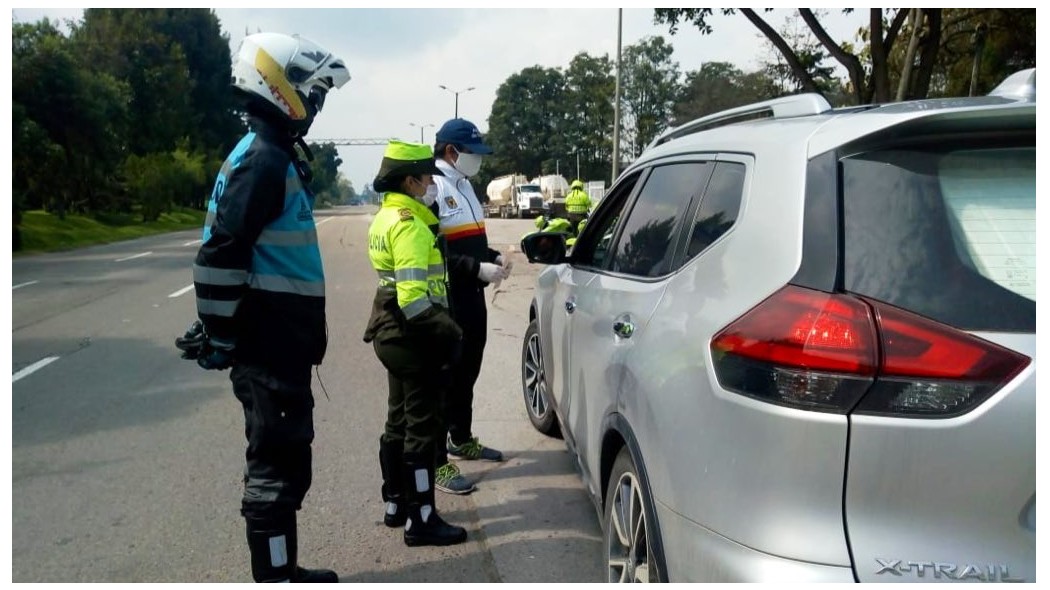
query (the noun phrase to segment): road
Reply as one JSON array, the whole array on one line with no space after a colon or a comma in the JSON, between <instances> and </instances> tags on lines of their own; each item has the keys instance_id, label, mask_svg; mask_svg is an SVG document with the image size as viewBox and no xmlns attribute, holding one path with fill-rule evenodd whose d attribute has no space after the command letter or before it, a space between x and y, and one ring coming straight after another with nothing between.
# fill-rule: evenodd
<instances>
[{"instance_id":1,"label":"road","mask_svg":"<svg viewBox=\"0 0 1050 590\"><path fill-rule=\"evenodd\" d=\"M228 372L207 372L179 358L172 342L195 317L191 266L201 232L187 231L55 254L20 257L12 261L12 577L14 582L250 582L244 524L239 515L244 449L243 414L229 387ZM475 434L509 456L503 464L461 462L465 474L478 480L478 491L468 496L438 495L438 506L446 520L468 527L468 543L444 548L403 546L400 531L382 526L378 445L386 408L386 376L371 347L361 341L376 281L364 249L371 208L343 208L316 213L327 281L329 348L312 384L316 401L313 486L299 515L301 565L335 568L343 582L583 582L603 579L600 524L562 441L535 433L525 415L520 388L520 352L532 287L538 268L513 251L514 271L490 306L488 349L475 398ZM531 227L530 220L487 220L492 246L508 252Z\"/></svg>"}]
</instances>

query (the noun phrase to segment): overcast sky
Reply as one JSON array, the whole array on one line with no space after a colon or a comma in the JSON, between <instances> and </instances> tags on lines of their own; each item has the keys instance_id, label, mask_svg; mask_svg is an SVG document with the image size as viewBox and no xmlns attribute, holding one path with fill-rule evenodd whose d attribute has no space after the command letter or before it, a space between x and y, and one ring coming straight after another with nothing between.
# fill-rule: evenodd
<instances>
[{"instance_id":1,"label":"overcast sky","mask_svg":"<svg viewBox=\"0 0 1050 590\"><path fill-rule=\"evenodd\" d=\"M608 55L615 62L617 43L617 9L500 8L294 9L216 8L217 16L234 52L247 31L299 33L344 59L352 75L350 83L330 94L307 139L362 138L391 138L419 141L421 124L425 141L432 145L436 128L454 115L455 96L438 85L457 90L476 88L459 95L459 116L472 120L484 132L497 89L509 76L533 65L566 68L575 54ZM747 71L755 69L769 51L758 32L742 15L713 17L714 35L701 35L696 28L686 24L672 37L666 25L654 25L652 8L624 8L621 39L624 46L635 44L644 37L661 35L675 47L674 57L683 73L696 70L706 61L728 61ZM341 147L342 171L359 191L373 179L382 156L382 147ZM827 28L836 40L854 40L857 29L865 24L866 10L860 9L846 17L837 9L828 9ZM82 9L14 9L13 16L16 22L33 22L43 17L80 19ZM765 16L777 28L793 13L791 9L779 9Z\"/></svg>"}]
</instances>

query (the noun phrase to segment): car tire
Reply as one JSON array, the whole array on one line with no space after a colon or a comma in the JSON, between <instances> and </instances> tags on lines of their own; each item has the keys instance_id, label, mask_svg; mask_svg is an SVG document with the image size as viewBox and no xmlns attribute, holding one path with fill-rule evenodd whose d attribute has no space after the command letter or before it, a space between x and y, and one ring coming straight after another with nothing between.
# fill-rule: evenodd
<instances>
[{"instance_id":1,"label":"car tire","mask_svg":"<svg viewBox=\"0 0 1050 590\"><path fill-rule=\"evenodd\" d=\"M666 580L659 567L663 562L658 554L659 536L647 484L635 465L628 448L624 446L617 455L608 481L604 514L604 547L608 572L608 583L661 582Z\"/></svg>"},{"instance_id":2,"label":"car tire","mask_svg":"<svg viewBox=\"0 0 1050 590\"><path fill-rule=\"evenodd\" d=\"M527 413L530 421L536 430L546 435L554 437L560 437L560 430L555 413L550 401L545 368L540 343L538 323L535 319L530 322L525 334L523 341L521 361L522 373L522 390Z\"/></svg>"}]
</instances>

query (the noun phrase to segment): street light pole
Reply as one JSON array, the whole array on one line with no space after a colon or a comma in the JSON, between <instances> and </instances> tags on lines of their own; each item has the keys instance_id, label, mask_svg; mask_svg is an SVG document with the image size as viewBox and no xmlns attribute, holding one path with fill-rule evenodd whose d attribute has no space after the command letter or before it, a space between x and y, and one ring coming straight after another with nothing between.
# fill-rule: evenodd
<instances>
[{"instance_id":1,"label":"street light pole","mask_svg":"<svg viewBox=\"0 0 1050 590\"><path fill-rule=\"evenodd\" d=\"M619 157L620 106L621 88L622 52L622 7L618 12L617 55L617 61L615 83L614 118L613 142L612 183L615 183L619 172Z\"/></svg>"},{"instance_id":2,"label":"street light pole","mask_svg":"<svg viewBox=\"0 0 1050 590\"><path fill-rule=\"evenodd\" d=\"M453 90L449 88L444 85L439 85L439 87L454 94L455 98L455 105L454 118L458 118L458 98L459 94L464 93L471 91L475 89L475 87L471 87L461 90Z\"/></svg>"},{"instance_id":3,"label":"street light pole","mask_svg":"<svg viewBox=\"0 0 1050 590\"><path fill-rule=\"evenodd\" d=\"M420 131L420 144L425 143L424 138L424 128L429 127L434 127L434 124L419 124L410 122L409 125L415 127L419 127Z\"/></svg>"}]
</instances>

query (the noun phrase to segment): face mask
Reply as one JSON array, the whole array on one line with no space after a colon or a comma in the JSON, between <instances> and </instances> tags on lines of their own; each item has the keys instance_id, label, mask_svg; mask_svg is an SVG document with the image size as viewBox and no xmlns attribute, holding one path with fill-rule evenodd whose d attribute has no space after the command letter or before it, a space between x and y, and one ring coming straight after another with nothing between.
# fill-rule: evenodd
<instances>
[{"instance_id":1,"label":"face mask","mask_svg":"<svg viewBox=\"0 0 1050 590\"><path fill-rule=\"evenodd\" d=\"M438 195L438 187L433 184L427 186L425 194L420 198L421 202L428 207L432 205L435 202Z\"/></svg>"},{"instance_id":2,"label":"face mask","mask_svg":"<svg viewBox=\"0 0 1050 590\"><path fill-rule=\"evenodd\" d=\"M456 150L458 156L454 166L457 170L464 174L464 176L469 177L474 176L480 170L482 159L482 155L463 153Z\"/></svg>"}]
</instances>

